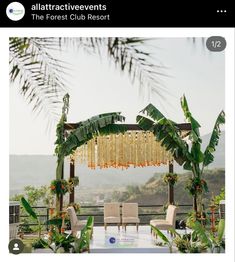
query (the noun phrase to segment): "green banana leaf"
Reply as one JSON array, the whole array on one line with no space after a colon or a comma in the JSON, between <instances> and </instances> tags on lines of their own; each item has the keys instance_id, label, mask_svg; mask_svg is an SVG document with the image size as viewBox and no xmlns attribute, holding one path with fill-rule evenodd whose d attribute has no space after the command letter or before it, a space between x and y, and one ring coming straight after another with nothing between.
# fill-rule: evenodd
<instances>
[{"instance_id":1,"label":"green banana leaf","mask_svg":"<svg viewBox=\"0 0 235 262\"><path fill-rule=\"evenodd\" d=\"M191 141L193 142L197 142L201 143L202 142L200 136L199 128L201 127L199 123L193 118L188 106L188 104L185 96L184 94L181 98L181 107L184 113L185 119L186 117L187 122L191 124L191 129L190 133Z\"/></svg>"},{"instance_id":2,"label":"green banana leaf","mask_svg":"<svg viewBox=\"0 0 235 262\"><path fill-rule=\"evenodd\" d=\"M194 227L192 227L203 244L206 244L211 250L212 248L212 241L208 235L207 235L206 231L201 224L197 221L196 221L193 226Z\"/></svg>"},{"instance_id":3,"label":"green banana leaf","mask_svg":"<svg viewBox=\"0 0 235 262\"><path fill-rule=\"evenodd\" d=\"M218 231L217 232L218 236L217 237L219 242L221 242L222 241L225 229L225 219L220 219L218 226Z\"/></svg>"},{"instance_id":4,"label":"green banana leaf","mask_svg":"<svg viewBox=\"0 0 235 262\"><path fill-rule=\"evenodd\" d=\"M23 196L21 199L21 203L26 212L30 215L29 216L36 220L38 220L38 216L37 215L32 208L28 202Z\"/></svg>"},{"instance_id":5,"label":"green banana leaf","mask_svg":"<svg viewBox=\"0 0 235 262\"><path fill-rule=\"evenodd\" d=\"M70 133L66 140L61 144L60 153L62 156L66 156L72 153L73 150L91 140L94 136L101 135L113 134L122 133L126 131L126 129L124 126L116 124L114 123L119 121L121 122L125 120L125 118L119 113L107 113L105 114L99 115L91 118L85 121L81 122L78 123L78 127L73 131Z\"/></svg>"},{"instance_id":6,"label":"green banana leaf","mask_svg":"<svg viewBox=\"0 0 235 262\"><path fill-rule=\"evenodd\" d=\"M57 136L55 152L58 158L57 160L56 177L57 179L61 179L62 174L63 164L64 157L69 155L78 147L84 144L90 140L94 137L98 135L103 135L121 133L125 132L126 130L124 126L115 124L117 122L121 122L125 121L125 117L119 112L115 112L100 114L84 121L77 123L78 127L70 133L66 139L64 139L64 124L67 120L67 116L69 105L69 95L65 95L64 100L64 105L62 111L62 115L58 124L56 132Z\"/></svg>"},{"instance_id":7,"label":"green banana leaf","mask_svg":"<svg viewBox=\"0 0 235 262\"><path fill-rule=\"evenodd\" d=\"M218 144L220 135L221 133L220 126L225 123L225 115L224 111L221 111L216 120L211 136L209 143L205 150L204 155L204 157L203 166L207 166L211 163L213 162L214 158L213 153L215 152L215 148Z\"/></svg>"},{"instance_id":8,"label":"green banana leaf","mask_svg":"<svg viewBox=\"0 0 235 262\"><path fill-rule=\"evenodd\" d=\"M155 107L151 104L150 104L140 112L147 116L142 115L138 115L136 119L139 125L142 129L152 131L155 136L157 141L161 142L161 145L174 156L175 161L180 165L187 163L189 163L193 160L188 150L188 144L182 139L181 135L181 131L175 122L168 119ZM153 119L149 119L150 116Z\"/></svg>"},{"instance_id":9,"label":"green banana leaf","mask_svg":"<svg viewBox=\"0 0 235 262\"><path fill-rule=\"evenodd\" d=\"M92 230L92 229L94 225L94 217L93 216L89 216L87 220L87 228Z\"/></svg>"},{"instance_id":10,"label":"green banana leaf","mask_svg":"<svg viewBox=\"0 0 235 262\"><path fill-rule=\"evenodd\" d=\"M151 227L154 233L156 233L165 243L170 244L170 241L168 239L158 228L151 225Z\"/></svg>"},{"instance_id":11,"label":"green banana leaf","mask_svg":"<svg viewBox=\"0 0 235 262\"><path fill-rule=\"evenodd\" d=\"M47 225L53 225L59 227L57 228L61 228L62 224L62 218L54 218L52 219L51 219L47 221L46 222Z\"/></svg>"}]
</instances>

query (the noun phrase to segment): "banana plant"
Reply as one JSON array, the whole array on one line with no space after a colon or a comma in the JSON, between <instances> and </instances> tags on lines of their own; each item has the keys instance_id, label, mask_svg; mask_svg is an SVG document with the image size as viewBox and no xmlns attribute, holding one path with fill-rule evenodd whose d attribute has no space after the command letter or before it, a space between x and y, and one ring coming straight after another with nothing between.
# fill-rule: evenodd
<instances>
[{"instance_id":1,"label":"banana plant","mask_svg":"<svg viewBox=\"0 0 235 262\"><path fill-rule=\"evenodd\" d=\"M173 240L169 239L156 227L152 225L151 224L152 233L153 231L156 235L157 236L161 238L161 239L164 243L164 244L168 246L170 254L171 253L173 252Z\"/></svg>"},{"instance_id":2,"label":"banana plant","mask_svg":"<svg viewBox=\"0 0 235 262\"><path fill-rule=\"evenodd\" d=\"M74 246L74 252L77 253L90 252L90 241L92 237L94 221L94 217L93 216L89 216L87 220L87 224L85 225L81 231L81 234L79 239L75 239Z\"/></svg>"},{"instance_id":3,"label":"banana plant","mask_svg":"<svg viewBox=\"0 0 235 262\"><path fill-rule=\"evenodd\" d=\"M215 253L215 250L218 254L219 253L221 252L221 248L225 248L225 243L223 239L225 228L225 221L224 219L220 219L220 221L219 221L216 234L214 234L205 229L201 224L197 221L194 223L193 228L194 231L197 235L201 242L207 246L210 249L211 253Z\"/></svg>"},{"instance_id":4,"label":"banana plant","mask_svg":"<svg viewBox=\"0 0 235 262\"><path fill-rule=\"evenodd\" d=\"M116 124L118 122L125 122L125 117L119 112L113 112L101 114L92 117L86 120L77 123L77 128L73 130L65 137L65 130L64 126L67 120L67 116L69 108L69 96L70 95L66 94L63 99L64 104L62 110L62 114L59 122L57 125L56 134L57 138L55 142L55 153L57 157L56 180L61 180L63 176L63 168L64 158L69 155L72 154L75 149L86 143L94 137L100 135L124 133L126 130L125 126ZM57 195L56 202L56 212L59 213L60 208L60 195Z\"/></svg>"},{"instance_id":5,"label":"banana plant","mask_svg":"<svg viewBox=\"0 0 235 262\"><path fill-rule=\"evenodd\" d=\"M191 115L185 95L181 98L181 107L187 122L191 124L191 129L188 133L187 140L183 136L182 132L175 122L165 117L154 105L150 104L141 111L140 112L141 114L137 116L137 122L142 129L153 132L157 141L160 141L162 146L174 156L174 160L186 170L192 171L192 176L190 183L187 187L189 191L193 196L194 200L194 209L197 214L201 214L202 204L202 196L203 192L207 191L207 186L206 182L203 178L203 169L213 162L214 158L213 154L219 141L219 138L221 133L220 126L225 123L225 114L222 109L217 118L208 145L203 153L201 147L202 140L200 134L200 125L196 119Z\"/></svg>"},{"instance_id":6,"label":"banana plant","mask_svg":"<svg viewBox=\"0 0 235 262\"><path fill-rule=\"evenodd\" d=\"M38 225L38 236L40 240L41 238L41 223L39 217L37 215L34 211L30 204L28 202L23 196L21 199L21 203L23 207L28 214L31 218L37 221Z\"/></svg>"}]
</instances>

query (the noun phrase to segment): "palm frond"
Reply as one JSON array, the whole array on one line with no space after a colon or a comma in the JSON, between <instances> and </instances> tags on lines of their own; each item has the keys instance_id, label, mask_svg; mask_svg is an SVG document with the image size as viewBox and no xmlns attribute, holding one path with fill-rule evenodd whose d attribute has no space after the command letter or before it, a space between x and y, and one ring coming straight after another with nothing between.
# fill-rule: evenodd
<instances>
[{"instance_id":1,"label":"palm frond","mask_svg":"<svg viewBox=\"0 0 235 262\"><path fill-rule=\"evenodd\" d=\"M65 75L67 68L64 62L53 57L52 52L58 49L58 40L51 38L24 38L14 37L9 39L9 54L10 58L9 63L9 73L11 82L16 82L18 83L21 94L25 97L27 102L33 105L33 110L39 113L43 111L46 116L50 116L58 118L58 110L61 106L61 99L64 94L66 85Z\"/></svg>"},{"instance_id":2,"label":"palm frond","mask_svg":"<svg viewBox=\"0 0 235 262\"><path fill-rule=\"evenodd\" d=\"M41 38L26 38L12 37L9 39L10 67L10 81L18 83L21 94L25 97L29 104L33 104L33 111L40 113L43 111L46 116L56 116L58 119L58 110L61 106L61 99L64 93L68 91L68 84L65 77L69 69L65 62L54 57L52 52L59 51L63 51L67 48L72 48L75 50L83 50L91 54L98 54L103 58L105 53L111 62L116 65L117 69L127 73L133 82L138 82L142 90L146 87L149 92L161 96L165 90L162 77L168 76L164 73L165 67L161 64L156 62L153 58L151 52L145 51L147 39L134 37L130 38L121 38L117 37L105 38L59 38L57 37L53 38L49 37Z\"/></svg>"},{"instance_id":3,"label":"palm frond","mask_svg":"<svg viewBox=\"0 0 235 262\"><path fill-rule=\"evenodd\" d=\"M164 91L164 85L161 77L166 77L167 75L164 70L166 68L161 64L157 64L152 55L149 51L146 51L146 44L149 39L143 38L115 38L108 38L107 49L108 47L108 54L117 67L123 71L127 72L129 74L130 78L133 83L138 81L140 88L148 88L152 94L157 94L158 96L162 96Z\"/></svg>"},{"instance_id":4,"label":"palm frond","mask_svg":"<svg viewBox=\"0 0 235 262\"><path fill-rule=\"evenodd\" d=\"M132 82L138 82L141 89L145 90L146 88L152 95L156 94L159 96L163 97L163 94L166 90L162 78L170 76L165 73L166 67L161 63L156 61L153 57L152 52L146 51L147 43L150 39L146 38L128 37L130 38L120 37L98 38L89 37L84 38L60 38L60 42L68 47L72 46L78 49L82 49L89 54L97 54L103 59L105 52L110 62L114 64L118 70L122 72L126 72L129 76Z\"/></svg>"},{"instance_id":5,"label":"palm frond","mask_svg":"<svg viewBox=\"0 0 235 262\"><path fill-rule=\"evenodd\" d=\"M212 163L214 159L214 155L213 154L215 151L216 146L218 145L219 139L221 133L220 126L224 124L225 122L225 115L224 111L221 111L217 118L211 135L209 143L205 150L204 155L204 157L203 166L207 166L211 163Z\"/></svg>"}]
</instances>

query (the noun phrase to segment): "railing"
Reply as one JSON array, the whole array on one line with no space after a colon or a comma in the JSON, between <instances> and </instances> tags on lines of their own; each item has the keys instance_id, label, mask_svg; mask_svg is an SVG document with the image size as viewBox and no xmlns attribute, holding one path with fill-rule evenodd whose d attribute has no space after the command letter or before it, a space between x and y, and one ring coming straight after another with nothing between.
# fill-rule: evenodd
<instances>
[{"instance_id":1,"label":"railing","mask_svg":"<svg viewBox=\"0 0 235 262\"><path fill-rule=\"evenodd\" d=\"M165 213L163 209L163 205L139 205L139 212L140 224L142 225L149 224L149 222L153 217L158 218L164 217ZM103 224L103 205L88 205L86 206L82 206L80 213L78 216L79 219L85 219L89 216L94 216L95 220L95 226L102 226ZM44 206L35 206L37 207L33 207L33 208L38 215L39 218L42 224L46 227L46 223L49 219L49 208L48 208ZM184 216L191 210L192 206L193 205L187 204L183 204L185 205L178 205L178 206L182 211L177 212L177 216L178 218ZM34 226L38 225L34 222L28 222L23 223L23 219L27 219L30 217L27 215L20 215L20 217L21 225L28 226Z\"/></svg>"},{"instance_id":2,"label":"railing","mask_svg":"<svg viewBox=\"0 0 235 262\"><path fill-rule=\"evenodd\" d=\"M163 205L139 205L139 212L140 224L143 225L149 224L149 221L153 218L164 218L166 213L163 210ZM81 210L82 212L77 216L81 219L85 219L88 216L94 216L95 220L95 226L101 226L104 224L103 221L103 205L96 205L94 206L82 206ZM184 208L184 212L177 212L177 216L178 218L184 216L189 212L193 205L189 204L184 204L186 205L178 205L179 208ZM87 210L92 210L92 212L83 212Z\"/></svg>"},{"instance_id":3,"label":"railing","mask_svg":"<svg viewBox=\"0 0 235 262\"><path fill-rule=\"evenodd\" d=\"M163 205L139 205L139 211L140 225L148 225L150 220L154 218L160 219L165 217L166 214L163 209ZM103 226L103 205L89 205L85 206L82 206L80 214L78 216L79 219L85 219L89 216L94 216L95 220L95 226ZM36 212L43 226L44 225L45 229L48 229L46 223L49 219L49 208L48 208L44 206L38 206L32 208L36 210ZM176 219L185 219L185 217L192 209L192 205L190 204L180 204L176 206L180 207L179 208ZM37 224L33 222L26 223L22 223L23 221L21 220L29 218L29 216L27 215L20 215L20 217L21 225L28 226L36 226ZM210 212L206 212L209 214L210 216Z\"/></svg>"}]
</instances>

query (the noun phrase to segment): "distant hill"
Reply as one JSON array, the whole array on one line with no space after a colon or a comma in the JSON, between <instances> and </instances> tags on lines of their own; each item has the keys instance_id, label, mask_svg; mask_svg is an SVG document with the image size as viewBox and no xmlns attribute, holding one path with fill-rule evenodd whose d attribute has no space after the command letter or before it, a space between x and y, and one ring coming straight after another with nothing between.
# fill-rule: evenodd
<instances>
[{"instance_id":1,"label":"distant hill","mask_svg":"<svg viewBox=\"0 0 235 262\"><path fill-rule=\"evenodd\" d=\"M55 178L56 161L56 157L48 155L10 155L10 195L12 195L21 192L26 185L32 185L37 186L49 184L51 180ZM76 165L76 174L80 179L80 188L96 188L117 187L131 185L142 185L148 181L156 172L163 173L168 171L168 166L140 168L131 168L124 170L111 168L111 169L102 169L91 170L84 166ZM215 153L215 162L209 167L224 168L225 166L225 137L223 132L221 136L220 142ZM203 143L204 147L209 141L211 135L203 136ZM175 172L179 173L184 172L181 166L175 165ZM68 162L65 166L65 176L68 177Z\"/></svg>"},{"instance_id":2,"label":"distant hill","mask_svg":"<svg viewBox=\"0 0 235 262\"><path fill-rule=\"evenodd\" d=\"M156 174L143 185L138 188L126 188L126 191L129 191L133 194L128 194L124 192L120 197L122 201L137 202L140 204L158 204L167 203L168 192L168 188L166 184L162 180L163 175ZM221 188L225 186L225 169L214 169L212 170L205 170L203 177L207 182L209 188L209 192L205 196L204 202L207 206L213 193L214 196L220 193ZM191 173L187 172L179 175L179 179L174 189L175 202L178 203L185 204L192 203L192 198L185 189L186 181L191 177ZM126 198L125 200L125 196L129 196Z\"/></svg>"}]
</instances>

